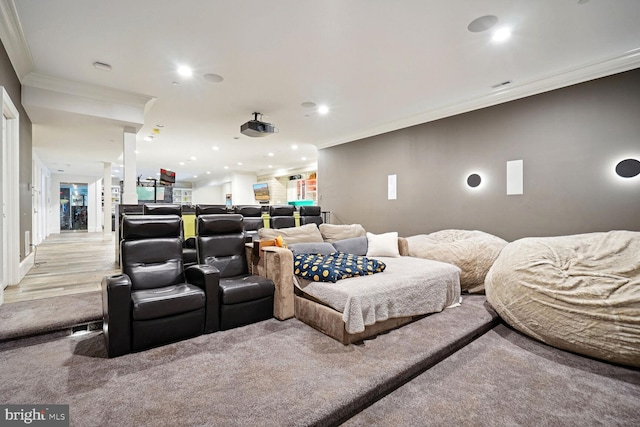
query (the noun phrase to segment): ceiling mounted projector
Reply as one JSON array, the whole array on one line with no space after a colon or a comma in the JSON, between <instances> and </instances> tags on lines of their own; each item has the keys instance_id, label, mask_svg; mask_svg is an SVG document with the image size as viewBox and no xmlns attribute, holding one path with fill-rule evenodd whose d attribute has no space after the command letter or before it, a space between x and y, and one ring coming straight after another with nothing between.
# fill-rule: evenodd
<instances>
[{"instance_id":1,"label":"ceiling mounted projector","mask_svg":"<svg viewBox=\"0 0 640 427\"><path fill-rule=\"evenodd\" d=\"M262 113L253 112L254 120L251 120L241 125L241 133L248 136L253 137L262 137L270 135L275 133L275 128L272 124L263 122L258 120L258 115L262 116Z\"/></svg>"}]
</instances>

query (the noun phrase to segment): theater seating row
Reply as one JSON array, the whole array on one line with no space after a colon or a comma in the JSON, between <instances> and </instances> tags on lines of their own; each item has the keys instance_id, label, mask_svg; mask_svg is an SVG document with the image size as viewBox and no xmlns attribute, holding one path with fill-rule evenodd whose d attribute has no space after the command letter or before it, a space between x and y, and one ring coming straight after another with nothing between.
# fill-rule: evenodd
<instances>
[{"instance_id":1,"label":"theater seating row","mask_svg":"<svg viewBox=\"0 0 640 427\"><path fill-rule=\"evenodd\" d=\"M244 243L258 234L258 229L266 225L275 228L291 227L312 223L321 224L320 207L303 205L297 222L294 206L270 206L268 216L263 217L262 206L235 206L231 212L223 205L196 205L196 235L185 240L181 206L176 204L148 204L143 206L143 215L123 215L120 228L120 262L122 274L107 276L102 280L104 334L109 357L114 357L202 334L233 328L273 317L274 283L270 280L249 274Z\"/></svg>"},{"instance_id":2,"label":"theater seating row","mask_svg":"<svg viewBox=\"0 0 640 427\"><path fill-rule=\"evenodd\" d=\"M124 215L122 222L121 260L122 274L103 277L102 283L103 311L103 330L109 357L114 357L206 333L230 329L273 317L274 284L271 280L249 274L246 256L242 214L202 214L197 219L196 248L197 264L185 268L183 259L182 218L174 214L160 215Z\"/></svg>"},{"instance_id":3,"label":"theater seating row","mask_svg":"<svg viewBox=\"0 0 640 427\"><path fill-rule=\"evenodd\" d=\"M257 237L258 229L263 228L286 228L313 223L318 225L322 224L321 208L317 206L300 206L299 212L299 220L297 220L295 207L290 205L276 205L264 207L257 205L239 205L228 208L226 205L216 204L211 205L199 204L195 206L196 218L205 214L240 214L243 218L243 229L247 237L253 239ZM182 216L182 206L177 204L144 204L144 214L164 215L171 214ZM194 262L196 256L186 252L185 253L185 263ZM195 243L188 237L185 241L185 248L195 248Z\"/></svg>"}]
</instances>

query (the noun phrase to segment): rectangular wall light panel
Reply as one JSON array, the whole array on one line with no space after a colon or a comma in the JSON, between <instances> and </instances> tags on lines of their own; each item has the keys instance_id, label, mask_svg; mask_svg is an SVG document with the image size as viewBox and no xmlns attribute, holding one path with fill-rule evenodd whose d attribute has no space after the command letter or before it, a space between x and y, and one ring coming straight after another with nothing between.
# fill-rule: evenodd
<instances>
[{"instance_id":1,"label":"rectangular wall light panel","mask_svg":"<svg viewBox=\"0 0 640 427\"><path fill-rule=\"evenodd\" d=\"M511 161L507 161L507 190L506 188L507 195L519 195L523 194L523 160L515 160Z\"/></svg>"},{"instance_id":2,"label":"rectangular wall light panel","mask_svg":"<svg viewBox=\"0 0 640 427\"><path fill-rule=\"evenodd\" d=\"M392 175L388 175L388 200L396 200L397 198L397 176L398 175L394 174Z\"/></svg>"}]
</instances>

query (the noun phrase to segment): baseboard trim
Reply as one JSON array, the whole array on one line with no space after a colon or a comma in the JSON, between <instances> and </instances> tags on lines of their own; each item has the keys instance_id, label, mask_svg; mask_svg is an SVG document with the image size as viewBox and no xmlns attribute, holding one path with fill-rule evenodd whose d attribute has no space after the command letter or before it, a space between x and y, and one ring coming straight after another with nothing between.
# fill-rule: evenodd
<instances>
[{"instance_id":1,"label":"baseboard trim","mask_svg":"<svg viewBox=\"0 0 640 427\"><path fill-rule=\"evenodd\" d=\"M18 283L25 277L28 272L34 265L35 260L35 256L34 252L30 252L30 254L23 259L20 263L19 268L19 272Z\"/></svg>"}]
</instances>

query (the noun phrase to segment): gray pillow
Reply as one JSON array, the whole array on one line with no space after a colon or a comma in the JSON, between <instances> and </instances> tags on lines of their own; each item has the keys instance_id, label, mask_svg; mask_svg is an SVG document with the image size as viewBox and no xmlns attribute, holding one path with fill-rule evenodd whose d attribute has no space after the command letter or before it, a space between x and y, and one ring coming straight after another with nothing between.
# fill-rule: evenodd
<instances>
[{"instance_id":1,"label":"gray pillow","mask_svg":"<svg viewBox=\"0 0 640 427\"><path fill-rule=\"evenodd\" d=\"M288 249L292 251L294 255L301 254L314 254L327 255L333 252L336 252L336 248L330 243L326 242L307 242L303 243L295 243L288 245Z\"/></svg>"},{"instance_id":2,"label":"gray pillow","mask_svg":"<svg viewBox=\"0 0 640 427\"><path fill-rule=\"evenodd\" d=\"M358 237L346 239L341 240L333 242L333 245L337 251L355 255L364 256L367 254L368 246L368 241L366 236Z\"/></svg>"}]
</instances>

